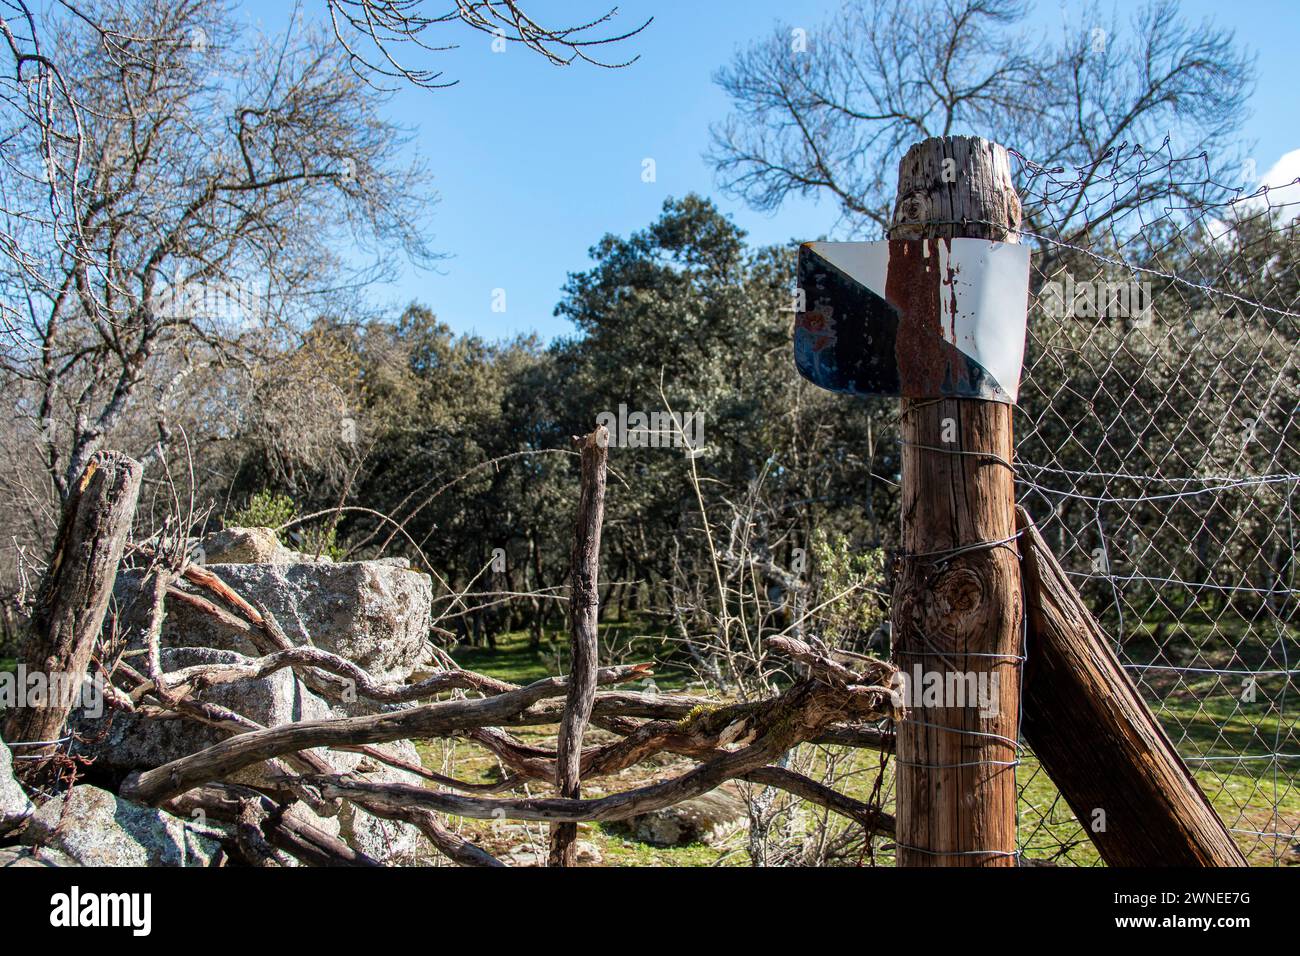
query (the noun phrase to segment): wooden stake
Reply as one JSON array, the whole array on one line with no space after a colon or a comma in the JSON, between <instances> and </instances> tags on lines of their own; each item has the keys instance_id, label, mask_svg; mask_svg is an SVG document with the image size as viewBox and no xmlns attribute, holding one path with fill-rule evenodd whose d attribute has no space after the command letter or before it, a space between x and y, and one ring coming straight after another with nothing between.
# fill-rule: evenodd
<instances>
[{"instance_id":1,"label":"wooden stake","mask_svg":"<svg viewBox=\"0 0 1300 956\"><path fill-rule=\"evenodd\" d=\"M597 631L599 611L598 573L605 491L609 436L605 426L600 426L579 442L581 457L581 487L571 565L570 611L571 649L570 675L563 718L558 737L556 784L560 797L575 799L580 796L580 765L583 737L591 716L597 681ZM573 866L576 852L577 824L562 823L552 826L549 866Z\"/></svg>"},{"instance_id":2,"label":"wooden stake","mask_svg":"<svg viewBox=\"0 0 1300 956\"><path fill-rule=\"evenodd\" d=\"M1112 652L1104 634L1024 510L1018 508L1029 637L1025 677L1023 731L1027 741L1094 843L1103 860L1110 866L1243 866L1247 863L1229 833Z\"/></svg>"},{"instance_id":3,"label":"wooden stake","mask_svg":"<svg viewBox=\"0 0 1300 956\"><path fill-rule=\"evenodd\" d=\"M971 399L904 399L901 403L902 556L897 573L892 616L895 660L910 684L909 716L897 728L898 863L905 866L1014 866L1016 861L1015 774L1022 626L1019 570L1015 531L1011 404ZM891 240L973 238L1015 242L1021 214L1005 148L977 137L943 137L914 144L901 161ZM936 352L940 341L938 283L896 266L892 246L887 297L908 310L909 319L896 344L902 382L934 380L935 395L942 372ZM958 683L967 691L984 686L993 706L951 706ZM946 706L925 705L924 680L942 680Z\"/></svg>"},{"instance_id":4,"label":"wooden stake","mask_svg":"<svg viewBox=\"0 0 1300 956\"><path fill-rule=\"evenodd\" d=\"M66 503L48 569L37 593L30 634L19 658L28 673L42 673L48 683L56 674L63 686L78 693L101 630L120 561L131 528L142 475L141 464L118 452L101 452L94 455ZM76 699L51 693L42 706L15 706L8 714L4 736L11 743L58 740ZM57 746L19 746L16 751L26 758L53 754ZM25 760L27 776L43 762Z\"/></svg>"}]
</instances>

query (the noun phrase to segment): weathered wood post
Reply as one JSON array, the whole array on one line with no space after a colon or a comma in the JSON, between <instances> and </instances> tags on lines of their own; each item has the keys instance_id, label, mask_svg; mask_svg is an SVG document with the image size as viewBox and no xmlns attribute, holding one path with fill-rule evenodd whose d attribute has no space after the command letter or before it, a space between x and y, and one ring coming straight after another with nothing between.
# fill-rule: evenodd
<instances>
[{"instance_id":1,"label":"weathered wood post","mask_svg":"<svg viewBox=\"0 0 1300 956\"><path fill-rule=\"evenodd\" d=\"M581 482L574 543L571 556L571 582L569 606L571 660L565 707L558 737L556 784L560 797L576 799L580 796L580 768L583 738L592 712L597 680L597 633L599 613L598 572L606 481L609 434L605 426L598 426L594 431L576 442L581 454ZM573 866L578 826L571 822L552 825L549 866Z\"/></svg>"},{"instance_id":2,"label":"weathered wood post","mask_svg":"<svg viewBox=\"0 0 1300 956\"><path fill-rule=\"evenodd\" d=\"M22 672L42 675L48 691L42 705L13 707L6 720L4 735L24 758L39 757L53 753L57 746L32 743L58 739L75 702L100 632L135 511L142 473L141 463L117 452L95 453L67 500L48 567L37 594L29 637L19 653ZM40 760L24 761L27 768L39 766Z\"/></svg>"},{"instance_id":3,"label":"weathered wood post","mask_svg":"<svg viewBox=\"0 0 1300 956\"><path fill-rule=\"evenodd\" d=\"M908 317L900 326L896 350L903 395L935 396L900 400L902 553L898 566L892 616L895 661L908 678L910 713L897 729L898 863L905 866L1013 866L1016 861L1016 786L1018 706L1022 658L1022 610L1014 502L1012 406L1009 402L949 397L944 377L953 375L952 354L942 352L946 314L940 298L950 295L955 275L933 277L944 242L962 237L1016 243L1021 212L1005 148L979 137L943 137L914 144L901 161L890 245L887 297ZM992 706L972 705L980 687L989 689ZM923 255L910 240L928 240ZM955 706L954 692L966 695L962 706ZM938 697L928 693L940 681Z\"/></svg>"}]
</instances>

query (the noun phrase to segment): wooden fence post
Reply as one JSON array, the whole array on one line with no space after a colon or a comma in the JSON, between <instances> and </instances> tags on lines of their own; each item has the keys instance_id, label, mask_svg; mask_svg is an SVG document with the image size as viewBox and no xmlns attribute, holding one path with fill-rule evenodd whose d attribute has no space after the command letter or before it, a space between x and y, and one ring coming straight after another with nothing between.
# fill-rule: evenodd
<instances>
[{"instance_id":1,"label":"wooden fence post","mask_svg":"<svg viewBox=\"0 0 1300 956\"><path fill-rule=\"evenodd\" d=\"M577 442L581 453L581 485L574 542L571 557L571 584L569 602L571 653L569 680L557 747L556 784L560 797L574 799L580 797L580 767L583 737L591 716L597 680L599 598L598 572L605 492L609 434L605 426L598 426L593 432ZM552 826L549 866L573 866L576 849L577 824L561 823Z\"/></svg>"},{"instance_id":2,"label":"wooden fence post","mask_svg":"<svg viewBox=\"0 0 1300 956\"><path fill-rule=\"evenodd\" d=\"M905 866L1012 866L1016 864L1015 773L1022 644L1021 584L1015 535L1012 404L968 398L902 399L900 411L902 550L896 578L892 616L895 662L908 678L910 715L897 727L898 863ZM1005 148L980 137L932 138L912 146L901 161L891 236L888 299L910 313L896 346L902 376L937 376L941 285L918 271L929 266L913 253L909 267L900 240L926 239L933 245L956 237L1015 242L1021 213ZM947 706L958 681L968 690L980 685L992 692L993 706ZM946 692L938 702L926 703L925 682L938 678Z\"/></svg>"},{"instance_id":3,"label":"wooden fence post","mask_svg":"<svg viewBox=\"0 0 1300 956\"><path fill-rule=\"evenodd\" d=\"M79 691L101 629L134 515L142 474L141 463L117 452L96 452L67 500L46 574L37 593L30 633L20 653L20 663L27 673L43 673L49 690L42 706L16 706L10 711L5 726L5 740L17 745L23 757L38 757L54 753L56 745L28 746L24 742L57 740L77 699L53 691L55 674L65 690ZM30 773L41 761L24 761Z\"/></svg>"}]
</instances>

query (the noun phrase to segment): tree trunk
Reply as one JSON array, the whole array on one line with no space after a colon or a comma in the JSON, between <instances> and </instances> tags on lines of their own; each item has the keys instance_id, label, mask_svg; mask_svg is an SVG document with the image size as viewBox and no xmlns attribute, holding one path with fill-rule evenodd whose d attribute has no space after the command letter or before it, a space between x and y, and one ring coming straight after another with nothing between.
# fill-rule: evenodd
<instances>
[{"instance_id":1,"label":"tree trunk","mask_svg":"<svg viewBox=\"0 0 1300 956\"><path fill-rule=\"evenodd\" d=\"M27 757L39 757L55 753L57 745L29 746L25 742L57 740L77 700L102 626L120 561L132 525L142 474L141 464L117 452L99 452L92 456L86 470L70 488L48 569L37 594L28 638L19 657L28 674L43 673L49 691L42 706L15 706L5 724L5 738ZM24 761L31 773L42 761Z\"/></svg>"},{"instance_id":2,"label":"tree trunk","mask_svg":"<svg viewBox=\"0 0 1300 956\"><path fill-rule=\"evenodd\" d=\"M908 718L899 724L897 742L898 862L905 866L1012 866L1016 862L1015 775L1021 645L1020 579L1015 539L1011 405L999 402L938 397L938 386L924 398L904 398L901 403L902 471L902 554L896 580L893 610L894 657L913 691ZM973 238L1014 242L1021 214L1004 148L975 137L947 137L914 144L900 163L898 191L891 240ZM911 369L924 373L940 344L939 287L932 276L918 274L930 261L907 255L891 247L887 297L908 312L896 345L906 395L926 390L906 387ZM957 682L964 688L984 687L993 706L954 706ZM942 680L943 697L926 705L924 680Z\"/></svg>"},{"instance_id":3,"label":"tree trunk","mask_svg":"<svg viewBox=\"0 0 1300 956\"><path fill-rule=\"evenodd\" d=\"M532 619L530 627L530 650L535 652L541 649L546 610L549 601L543 599L538 596L544 589L539 549L535 532L530 530L528 538L530 565L532 569L532 581L530 586Z\"/></svg>"}]
</instances>

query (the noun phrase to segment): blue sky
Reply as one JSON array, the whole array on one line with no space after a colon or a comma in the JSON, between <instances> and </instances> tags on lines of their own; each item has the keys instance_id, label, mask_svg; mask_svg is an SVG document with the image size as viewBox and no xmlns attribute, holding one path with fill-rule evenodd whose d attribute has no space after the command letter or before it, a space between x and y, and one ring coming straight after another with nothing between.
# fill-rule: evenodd
<instances>
[{"instance_id":1,"label":"blue sky","mask_svg":"<svg viewBox=\"0 0 1300 956\"><path fill-rule=\"evenodd\" d=\"M449 257L433 272L407 268L398 282L375 290L375 296L397 308L414 299L427 304L456 330L496 338L534 331L546 339L571 331L568 322L552 315L567 273L588 267L587 250L606 232L625 234L651 223L665 198L696 191L710 196L761 244L833 234L836 212L830 202L789 202L775 214L757 213L721 195L703 155L708 145L708 125L726 114L729 104L710 77L740 46L768 33L778 18L793 26L821 24L839 5L838 0L580 0L539 3L527 8L541 21L573 22L619 3L618 25L629 26L655 16L647 30L622 46L642 58L625 70L602 70L582 63L558 69L516 44L500 55L491 51L490 38L453 25L442 29L463 46L422 60L461 82L448 90L404 90L391 102L392 117L414 133L414 144L433 167L440 199L429 220L435 246ZM1244 131L1261 176L1300 144L1295 101L1295 41L1300 35L1300 4L1292 0L1184 0L1183 10L1194 22L1206 17L1236 30L1239 40L1259 54L1258 87ZM1060 22L1059 3L1043 0L1034 16L1046 28ZM655 159L656 182L642 182L642 160ZM495 289L505 289L506 312L492 311ZM266 26L279 28L272 13ZM250 17L266 10L248 7Z\"/></svg>"}]
</instances>

